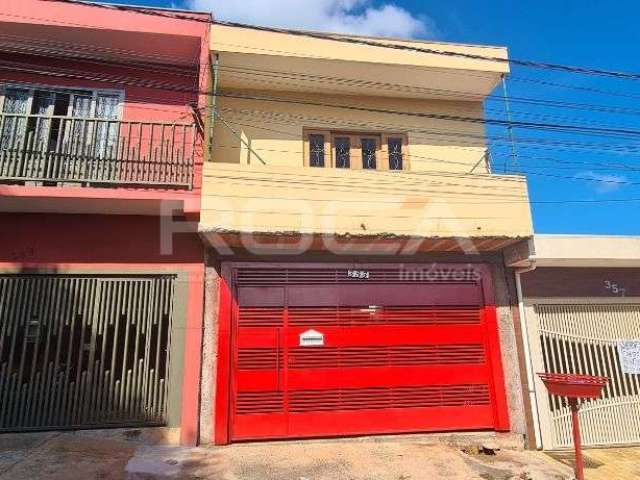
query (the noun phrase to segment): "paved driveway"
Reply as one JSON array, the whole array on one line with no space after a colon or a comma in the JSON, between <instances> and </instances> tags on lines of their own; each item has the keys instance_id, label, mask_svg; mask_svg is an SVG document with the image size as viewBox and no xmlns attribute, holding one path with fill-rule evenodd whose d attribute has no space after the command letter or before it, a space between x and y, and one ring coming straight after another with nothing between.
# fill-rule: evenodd
<instances>
[{"instance_id":1,"label":"paved driveway","mask_svg":"<svg viewBox=\"0 0 640 480\"><path fill-rule=\"evenodd\" d=\"M585 474L586 480L636 480L640 479L640 447L630 447L626 448L614 448L588 449L584 451L585 461ZM574 468L574 456L572 452L564 452L560 453L549 453L550 456Z\"/></svg>"},{"instance_id":2,"label":"paved driveway","mask_svg":"<svg viewBox=\"0 0 640 480\"><path fill-rule=\"evenodd\" d=\"M496 455L466 454L458 447L428 436L372 437L360 439L293 442L269 442L196 449L144 443L133 435L99 435L87 433L0 435L0 480L92 480L218 479L223 480L499 480L515 479L557 480L570 478L570 468L541 453L502 449Z\"/></svg>"}]
</instances>

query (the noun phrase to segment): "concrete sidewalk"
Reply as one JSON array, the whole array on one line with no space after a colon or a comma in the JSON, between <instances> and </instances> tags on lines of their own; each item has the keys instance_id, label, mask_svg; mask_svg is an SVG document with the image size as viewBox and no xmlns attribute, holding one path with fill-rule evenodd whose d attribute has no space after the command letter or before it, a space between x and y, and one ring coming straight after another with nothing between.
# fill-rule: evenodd
<instances>
[{"instance_id":1,"label":"concrete sidewalk","mask_svg":"<svg viewBox=\"0 0 640 480\"><path fill-rule=\"evenodd\" d=\"M493 455L479 454L470 441L465 454L460 447L460 442L420 435L393 437L371 437L352 439L252 443L210 448L187 448L153 443L131 432L90 432L0 435L0 480L32 480L39 479L62 480L159 480L163 479L268 480L465 480L558 480L571 478L571 469L541 453L502 448Z\"/></svg>"}]
</instances>

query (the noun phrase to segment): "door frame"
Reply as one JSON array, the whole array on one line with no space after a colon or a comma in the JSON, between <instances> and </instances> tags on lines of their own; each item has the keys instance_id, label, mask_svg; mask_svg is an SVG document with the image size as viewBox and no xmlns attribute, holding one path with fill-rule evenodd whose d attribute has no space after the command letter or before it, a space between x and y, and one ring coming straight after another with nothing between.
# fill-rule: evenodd
<instances>
[{"instance_id":1,"label":"door frame","mask_svg":"<svg viewBox=\"0 0 640 480\"><path fill-rule=\"evenodd\" d=\"M380 268L390 268L405 269L409 271L424 272L435 267L461 270L462 268L472 269L481 275L480 285L483 299L483 310L487 334L487 343L490 347L486 357L491 369L491 399L494 405L496 431L506 432L511 430L500 342L500 333L498 328L496 298L490 265L483 263L408 263L386 262L374 263L340 262L243 262L222 262L219 283L217 343L217 357L215 391L215 405L213 409L213 437L215 445L225 445L231 442L232 374L232 331L234 319L234 313L237 309L237 287L235 283L235 272L239 269L249 267L256 269L295 268L317 269L338 268L362 270Z\"/></svg>"}]
</instances>

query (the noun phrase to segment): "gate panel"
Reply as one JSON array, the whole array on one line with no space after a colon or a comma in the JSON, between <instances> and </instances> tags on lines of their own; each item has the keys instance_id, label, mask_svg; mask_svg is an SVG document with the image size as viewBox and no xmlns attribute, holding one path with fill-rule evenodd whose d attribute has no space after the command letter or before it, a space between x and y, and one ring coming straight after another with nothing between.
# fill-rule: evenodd
<instances>
[{"instance_id":1,"label":"gate panel","mask_svg":"<svg viewBox=\"0 0 640 480\"><path fill-rule=\"evenodd\" d=\"M614 445L640 443L640 375L622 373L618 353L618 340L640 340L640 305L636 304L539 304L534 307L537 324L533 335L538 353L534 358L535 368L553 373L574 373L606 376L611 379L605 388L600 399L584 401L579 412L584 445ZM538 385L538 401L545 432L545 448L567 448L572 446L571 414L567 405L559 398L546 395L544 387Z\"/></svg>"},{"instance_id":2,"label":"gate panel","mask_svg":"<svg viewBox=\"0 0 640 480\"><path fill-rule=\"evenodd\" d=\"M238 269L235 280L237 304L232 325L231 439L286 438L377 433L508 428L505 412L497 411L505 406L503 382L496 382L501 376L500 354L495 352L495 322L487 321L487 316L495 313L495 309L484 305L483 282L478 277L424 281L401 279L398 270L378 267L372 275L372 286L346 278L346 270L330 268L309 270L292 268L278 270ZM311 329L323 334L322 345L303 346L299 337ZM276 285L264 286L268 281Z\"/></svg>"},{"instance_id":3,"label":"gate panel","mask_svg":"<svg viewBox=\"0 0 640 480\"><path fill-rule=\"evenodd\" d=\"M9 431L140 425L162 425L166 420L170 332L173 310L174 280L172 276L134 277L39 275L0 275L0 431Z\"/></svg>"}]
</instances>

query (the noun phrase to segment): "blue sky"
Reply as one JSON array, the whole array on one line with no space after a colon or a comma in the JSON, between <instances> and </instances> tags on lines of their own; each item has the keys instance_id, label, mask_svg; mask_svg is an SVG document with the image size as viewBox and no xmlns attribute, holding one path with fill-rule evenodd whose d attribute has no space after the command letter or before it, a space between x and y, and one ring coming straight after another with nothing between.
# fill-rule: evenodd
<instances>
[{"instance_id":1,"label":"blue sky","mask_svg":"<svg viewBox=\"0 0 640 480\"><path fill-rule=\"evenodd\" d=\"M469 0L311 0L248 0L242 3L222 0L129 0L124 2L158 6L210 8L221 18L232 20L291 27L354 31L360 33L399 35L406 33L413 36L453 42L506 45L514 58L640 73L640 32L636 21L640 16L640 2L629 0L606 2L598 0L475 1ZM543 233L640 234L640 134L614 137L574 135L515 129L519 166L508 166L527 173L536 231ZM623 80L520 67L514 67L508 86L514 119L539 123L581 124L640 130L640 80ZM496 165L502 166L508 158L510 145L494 137L506 137L504 129L490 128L488 132ZM588 105L559 108L531 104L523 99L538 99ZM503 105L494 100L487 103L487 117L504 118ZM588 200L582 203L561 203L565 200Z\"/></svg>"}]
</instances>

